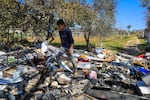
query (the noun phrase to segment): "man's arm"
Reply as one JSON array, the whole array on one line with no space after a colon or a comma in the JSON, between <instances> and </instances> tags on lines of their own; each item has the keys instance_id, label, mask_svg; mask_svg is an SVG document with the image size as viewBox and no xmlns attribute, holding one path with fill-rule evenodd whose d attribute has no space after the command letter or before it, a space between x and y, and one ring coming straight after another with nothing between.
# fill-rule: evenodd
<instances>
[{"instance_id":1,"label":"man's arm","mask_svg":"<svg viewBox=\"0 0 150 100\"><path fill-rule=\"evenodd\" d=\"M71 55L73 54L73 44L71 44L68 52L70 56Z\"/></svg>"},{"instance_id":2,"label":"man's arm","mask_svg":"<svg viewBox=\"0 0 150 100\"><path fill-rule=\"evenodd\" d=\"M72 34L72 33L69 29L68 34L68 35L70 42L69 52L68 50L68 52L70 56L73 52L73 48L74 40Z\"/></svg>"}]
</instances>

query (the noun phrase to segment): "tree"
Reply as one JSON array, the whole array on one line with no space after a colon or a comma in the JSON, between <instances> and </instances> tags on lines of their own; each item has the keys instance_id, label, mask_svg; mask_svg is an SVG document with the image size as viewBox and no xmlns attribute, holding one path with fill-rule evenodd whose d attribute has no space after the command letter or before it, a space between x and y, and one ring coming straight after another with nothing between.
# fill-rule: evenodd
<instances>
[{"instance_id":1,"label":"tree","mask_svg":"<svg viewBox=\"0 0 150 100\"><path fill-rule=\"evenodd\" d=\"M33 30L34 34L32 35L36 36L40 34L44 35L47 31L48 31L49 27L55 26L48 23L51 22L49 15L54 15L54 20L60 19L60 18L64 19L67 24L68 27L73 26L75 22L76 23L81 26L82 30L83 30L86 43L87 44L87 48L89 48L90 41L91 35L96 34L100 34L102 38L103 37L107 35L111 30L115 21L114 19L115 7L115 0L92 0L92 3L90 4L87 3L87 0L26 0L22 3L20 3L14 0L3 0L0 4L0 12L1 10L0 17L0 28L4 29L6 30L11 28L12 26L12 29L19 28L23 30L24 34L27 34L28 29L29 30ZM52 23L55 24L55 21Z\"/></svg>"},{"instance_id":2,"label":"tree","mask_svg":"<svg viewBox=\"0 0 150 100\"><path fill-rule=\"evenodd\" d=\"M107 33L111 33L111 31L115 22L115 12L116 4L116 0L93 0L93 9L98 12L98 18L96 22L96 28L97 26L96 30L97 28L96 32L100 34L100 45L102 49L102 42L105 36L110 35Z\"/></svg>"},{"instance_id":3,"label":"tree","mask_svg":"<svg viewBox=\"0 0 150 100\"><path fill-rule=\"evenodd\" d=\"M52 0L24 0L24 3L21 3L17 1L13 0L2 0L0 4L1 5L0 9L1 13L0 16L0 27L2 31L2 28L5 32L3 33L6 33L6 30L8 30L7 33L9 34L8 39L8 41L10 36L9 29L11 28L15 30L17 28L22 29L25 35L28 30L33 30L35 36L39 35L41 33L46 33L47 30L48 32L49 20L49 14L53 13L56 8L51 4L53 3Z\"/></svg>"},{"instance_id":4,"label":"tree","mask_svg":"<svg viewBox=\"0 0 150 100\"><path fill-rule=\"evenodd\" d=\"M62 15L60 15L60 18L67 20L68 26L70 26L75 22L79 25L80 25L83 31L87 49L89 49L91 35L94 34L99 34L100 32L101 37L101 41L103 36L106 36L106 33L109 33L111 30L114 24L115 20L114 16L115 12L115 4L116 4L115 0L92 0L92 2L89 6L89 4L87 4L87 0L80 0L80 3L79 0L67 0L68 2L64 4L65 8L66 9L60 9L63 10L58 12Z\"/></svg>"},{"instance_id":5,"label":"tree","mask_svg":"<svg viewBox=\"0 0 150 100\"><path fill-rule=\"evenodd\" d=\"M130 34L131 25L129 25L127 26L128 32L128 37Z\"/></svg>"},{"instance_id":6,"label":"tree","mask_svg":"<svg viewBox=\"0 0 150 100\"><path fill-rule=\"evenodd\" d=\"M96 18L95 12L91 10L87 10L85 11L84 12L84 13L80 20L81 20L80 26L81 25L82 26L82 30L84 30L83 33L84 31L84 36L86 43L86 47L88 51L90 48L90 38L93 33L92 34L93 30L93 27L94 21ZM88 7L87 9L89 9Z\"/></svg>"},{"instance_id":7,"label":"tree","mask_svg":"<svg viewBox=\"0 0 150 100\"><path fill-rule=\"evenodd\" d=\"M150 0L141 0L142 4L142 6L146 8L147 10L146 18L147 20L147 30L149 30L150 32Z\"/></svg>"},{"instance_id":8,"label":"tree","mask_svg":"<svg viewBox=\"0 0 150 100\"><path fill-rule=\"evenodd\" d=\"M7 41L9 42L11 38L14 39L13 36L14 38L13 34L9 34L9 32L10 28L14 29L20 27L20 25L21 27L24 21L24 17L25 19L26 13L24 11L24 7L19 4L20 3L14 0L2 0L0 4L0 12L1 10L0 17L0 28L4 33L8 33L7 36ZM14 31L16 30L12 30Z\"/></svg>"}]
</instances>

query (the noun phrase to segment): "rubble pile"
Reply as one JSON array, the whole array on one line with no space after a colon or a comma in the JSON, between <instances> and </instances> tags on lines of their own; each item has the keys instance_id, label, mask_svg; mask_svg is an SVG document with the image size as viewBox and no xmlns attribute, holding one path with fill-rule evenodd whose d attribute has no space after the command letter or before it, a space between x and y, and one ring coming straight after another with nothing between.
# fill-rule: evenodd
<instances>
[{"instance_id":1,"label":"rubble pile","mask_svg":"<svg viewBox=\"0 0 150 100\"><path fill-rule=\"evenodd\" d=\"M46 51L41 49L31 48L10 52L6 53L4 52L0 52L0 99L7 100L67 100L150 100L150 55L149 53L135 57L129 55L123 54L114 54L111 50L101 49L97 48L94 52L89 52L82 50L75 50L74 54L75 60L77 64L77 71L74 75L72 72L72 66L64 54L62 58L63 67L61 68L58 66L57 61L55 56L58 49L60 48L51 47L53 46L48 46Z\"/></svg>"}]
</instances>

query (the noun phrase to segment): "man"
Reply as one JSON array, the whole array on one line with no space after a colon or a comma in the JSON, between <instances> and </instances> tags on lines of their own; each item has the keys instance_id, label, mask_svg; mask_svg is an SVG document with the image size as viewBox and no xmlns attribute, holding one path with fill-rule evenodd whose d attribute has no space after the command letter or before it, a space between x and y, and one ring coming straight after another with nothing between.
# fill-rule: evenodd
<instances>
[{"instance_id":1,"label":"man","mask_svg":"<svg viewBox=\"0 0 150 100\"><path fill-rule=\"evenodd\" d=\"M54 16L55 15L51 14L49 16L49 26L46 39L47 41L50 37L51 38L50 43L54 40L53 33L53 28L54 20Z\"/></svg>"},{"instance_id":2,"label":"man","mask_svg":"<svg viewBox=\"0 0 150 100\"><path fill-rule=\"evenodd\" d=\"M61 68L62 64L62 62L61 62L60 58L65 52L67 54L73 66L73 73L75 73L76 69L75 63L72 53L73 55L73 48L74 40L72 36L72 33L70 29L66 28L64 21L61 19L57 21L57 25L59 30L59 34L61 41L61 47L62 45L61 49L56 56L58 63Z\"/></svg>"}]
</instances>

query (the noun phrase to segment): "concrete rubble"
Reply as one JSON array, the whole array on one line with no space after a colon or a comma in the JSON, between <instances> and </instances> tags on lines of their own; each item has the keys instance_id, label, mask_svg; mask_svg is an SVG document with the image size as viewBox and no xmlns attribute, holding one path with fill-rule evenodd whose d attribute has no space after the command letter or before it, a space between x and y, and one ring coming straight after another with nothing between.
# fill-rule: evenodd
<instances>
[{"instance_id":1,"label":"concrete rubble","mask_svg":"<svg viewBox=\"0 0 150 100\"><path fill-rule=\"evenodd\" d=\"M89 52L82 50L75 50L74 55L77 65L78 70L74 76L72 73L72 66L64 54L62 58L63 68L59 68L56 60L55 55L59 48L51 46L46 47L43 43L46 49L28 48L20 50L10 52L6 53L4 52L0 52L0 100L60 100L150 100L150 53L146 53L145 56L133 57L133 56L120 53L116 54L109 50L96 48L94 52Z\"/></svg>"}]
</instances>

